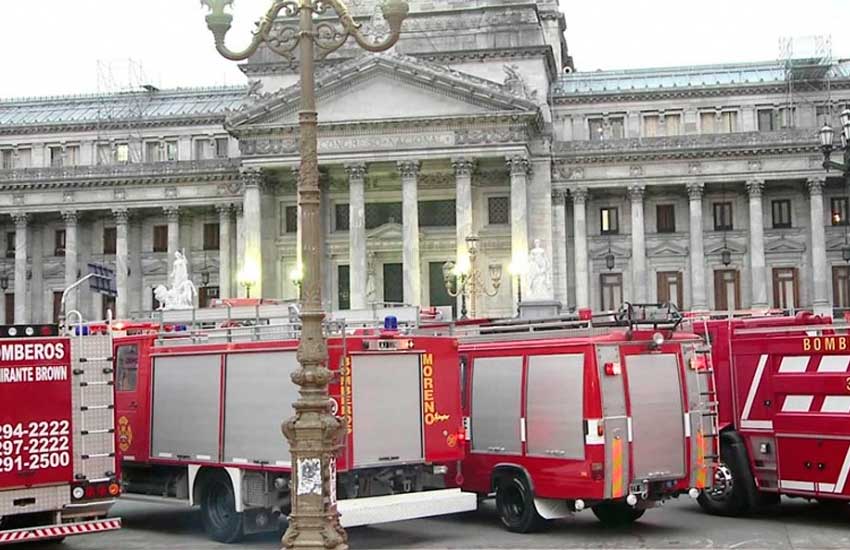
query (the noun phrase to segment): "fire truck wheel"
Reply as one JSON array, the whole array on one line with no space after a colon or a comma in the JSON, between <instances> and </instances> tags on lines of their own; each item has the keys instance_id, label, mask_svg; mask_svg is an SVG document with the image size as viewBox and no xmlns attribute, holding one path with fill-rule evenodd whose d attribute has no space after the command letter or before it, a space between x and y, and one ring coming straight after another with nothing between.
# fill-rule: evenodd
<instances>
[{"instance_id":1,"label":"fire truck wheel","mask_svg":"<svg viewBox=\"0 0 850 550\"><path fill-rule=\"evenodd\" d=\"M540 529L545 525L545 521L538 513L535 507L533 494L524 476L513 474L509 474L499 479L496 490L496 504L500 519L508 531L519 533L529 533Z\"/></svg>"},{"instance_id":2,"label":"fire truck wheel","mask_svg":"<svg viewBox=\"0 0 850 550\"><path fill-rule=\"evenodd\" d=\"M214 472L205 478L201 496L201 508L204 527L206 532L213 540L223 543L235 543L243 536L243 517L241 513L236 512L234 491L229 476L223 472Z\"/></svg>"},{"instance_id":3,"label":"fire truck wheel","mask_svg":"<svg viewBox=\"0 0 850 550\"><path fill-rule=\"evenodd\" d=\"M713 515L726 516L741 516L749 511L749 501L745 484L748 477L745 463L740 457L736 447L723 440L721 447L721 463L716 467L712 488L702 492L698 498L698 502L703 510Z\"/></svg>"},{"instance_id":4,"label":"fire truck wheel","mask_svg":"<svg viewBox=\"0 0 850 550\"><path fill-rule=\"evenodd\" d=\"M644 515L645 510L637 510L629 505L625 502L615 501L605 501L598 504L592 508L594 514L601 523L607 527L620 527L628 525L636 521Z\"/></svg>"}]
</instances>

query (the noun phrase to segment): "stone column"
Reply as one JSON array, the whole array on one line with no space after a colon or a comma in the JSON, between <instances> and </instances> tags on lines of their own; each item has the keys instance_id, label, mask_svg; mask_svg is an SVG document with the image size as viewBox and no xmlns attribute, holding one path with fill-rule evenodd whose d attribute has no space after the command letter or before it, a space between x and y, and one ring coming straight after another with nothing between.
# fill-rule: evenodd
<instances>
[{"instance_id":1,"label":"stone column","mask_svg":"<svg viewBox=\"0 0 850 550\"><path fill-rule=\"evenodd\" d=\"M166 215L168 226L167 234L168 240L167 244L168 260L168 272L169 275L174 264L175 256L176 252L180 251L180 209L176 206L167 206L162 209Z\"/></svg>"},{"instance_id":2,"label":"stone column","mask_svg":"<svg viewBox=\"0 0 850 550\"><path fill-rule=\"evenodd\" d=\"M557 190L552 192L552 202L553 244L552 248L553 268L553 288L555 295L555 299L565 306L568 302L567 289L567 259L566 236L566 201L565 192Z\"/></svg>"},{"instance_id":3,"label":"stone column","mask_svg":"<svg viewBox=\"0 0 850 550\"><path fill-rule=\"evenodd\" d=\"M236 252L234 260L235 271L234 275L235 295L240 298L246 297L246 290L238 279L241 274L244 265L245 245L245 235L244 208L242 204L238 204L234 206L236 222ZM284 275L288 278L288 273Z\"/></svg>"},{"instance_id":4,"label":"stone column","mask_svg":"<svg viewBox=\"0 0 850 550\"><path fill-rule=\"evenodd\" d=\"M645 186L635 185L629 188L629 194L631 202L632 278L632 300L637 303L647 303L647 265L645 231L644 200Z\"/></svg>"},{"instance_id":5,"label":"stone column","mask_svg":"<svg viewBox=\"0 0 850 550\"><path fill-rule=\"evenodd\" d=\"M231 243L231 221L232 205L228 204L220 204L216 206L219 216L219 294L222 299L229 299L232 295Z\"/></svg>"},{"instance_id":6,"label":"stone column","mask_svg":"<svg viewBox=\"0 0 850 550\"><path fill-rule=\"evenodd\" d=\"M584 186L571 189L573 208L575 252L575 264L576 308L590 308L589 281L589 265L587 231L586 205L588 197L588 191Z\"/></svg>"},{"instance_id":7,"label":"stone column","mask_svg":"<svg viewBox=\"0 0 850 550\"><path fill-rule=\"evenodd\" d=\"M65 276L64 280L65 288L67 288L74 284L78 279L78 255L77 238L78 216L76 211L69 210L62 212L65 230ZM66 297L64 312L68 312L77 309L77 300L78 290L75 290Z\"/></svg>"},{"instance_id":8,"label":"stone column","mask_svg":"<svg viewBox=\"0 0 850 550\"><path fill-rule=\"evenodd\" d=\"M510 172L511 186L511 236L512 262L516 265L528 265L528 200L527 195L528 177L531 165L527 158L521 156L509 157L506 162ZM522 280L522 295L528 295L528 282L526 276ZM515 304L518 300L517 290L512 298Z\"/></svg>"},{"instance_id":9,"label":"stone column","mask_svg":"<svg viewBox=\"0 0 850 550\"><path fill-rule=\"evenodd\" d=\"M14 287L14 312L15 324L25 324L29 322L29 309L27 301L27 250L28 214L21 212L11 214L15 224L15 264Z\"/></svg>"},{"instance_id":10,"label":"stone column","mask_svg":"<svg viewBox=\"0 0 850 550\"><path fill-rule=\"evenodd\" d=\"M702 199L704 191L704 183L694 183L687 186L689 198L690 222L690 258L691 280L691 310L704 310L708 309L706 289L705 266L703 234L703 220Z\"/></svg>"},{"instance_id":11,"label":"stone column","mask_svg":"<svg viewBox=\"0 0 850 550\"><path fill-rule=\"evenodd\" d=\"M421 167L419 161L398 162L398 168L402 181L403 237L403 280L404 300L406 304L417 306L421 304L421 276L419 230L418 201L418 177Z\"/></svg>"},{"instance_id":12,"label":"stone column","mask_svg":"<svg viewBox=\"0 0 850 550\"><path fill-rule=\"evenodd\" d=\"M754 179L747 182L747 188L749 195L750 245L750 263L752 282L752 297L751 308L768 308L767 289L767 276L764 246L764 233L762 199L764 180Z\"/></svg>"},{"instance_id":13,"label":"stone column","mask_svg":"<svg viewBox=\"0 0 850 550\"><path fill-rule=\"evenodd\" d=\"M243 264L244 275L252 279L251 298L261 298L263 294L262 281L262 271L263 267L262 258L261 225L261 193L262 173L261 169L251 168L242 170L242 179L245 187L243 203L244 209L244 234L245 244Z\"/></svg>"},{"instance_id":14,"label":"stone column","mask_svg":"<svg viewBox=\"0 0 850 550\"><path fill-rule=\"evenodd\" d=\"M827 269L823 197L823 189L827 180L822 176L808 178L808 188L810 196L810 204L812 252L813 305L814 313L824 315L832 315L832 309L828 298Z\"/></svg>"},{"instance_id":15,"label":"stone column","mask_svg":"<svg viewBox=\"0 0 850 550\"><path fill-rule=\"evenodd\" d=\"M129 315L129 292L128 275L129 247L129 212L125 209L115 209L113 213L116 223L116 263L115 267L117 296L116 299L116 310L114 313L115 318L120 319L127 319ZM171 239L170 226L169 228L169 242Z\"/></svg>"},{"instance_id":16,"label":"stone column","mask_svg":"<svg viewBox=\"0 0 850 550\"><path fill-rule=\"evenodd\" d=\"M455 171L456 189L456 257L453 261L457 261L466 256L467 252L466 238L473 234L472 175L475 165L473 160L458 158L451 161Z\"/></svg>"},{"instance_id":17,"label":"stone column","mask_svg":"<svg viewBox=\"0 0 850 550\"><path fill-rule=\"evenodd\" d=\"M349 243L350 247L349 268L350 303L353 310L365 309L367 305L367 283L368 279L367 256L367 243L365 213L365 180L367 173L366 164L361 164L346 165L349 183L350 206L349 219Z\"/></svg>"}]
</instances>

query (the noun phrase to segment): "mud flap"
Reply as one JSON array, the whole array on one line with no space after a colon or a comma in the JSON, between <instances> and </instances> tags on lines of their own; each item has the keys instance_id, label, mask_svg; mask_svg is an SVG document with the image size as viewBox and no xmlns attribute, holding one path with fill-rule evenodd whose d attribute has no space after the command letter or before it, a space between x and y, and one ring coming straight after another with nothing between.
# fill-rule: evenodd
<instances>
[{"instance_id":1,"label":"mud flap","mask_svg":"<svg viewBox=\"0 0 850 550\"><path fill-rule=\"evenodd\" d=\"M541 517L547 520L562 519L570 516L571 512L566 500L535 498L534 503L536 510Z\"/></svg>"}]
</instances>

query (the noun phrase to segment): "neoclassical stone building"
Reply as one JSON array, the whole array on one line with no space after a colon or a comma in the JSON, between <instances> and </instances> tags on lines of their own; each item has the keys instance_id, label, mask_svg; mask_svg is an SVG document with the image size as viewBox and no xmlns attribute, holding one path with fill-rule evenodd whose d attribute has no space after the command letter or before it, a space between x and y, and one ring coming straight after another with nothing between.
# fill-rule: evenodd
<instances>
[{"instance_id":1,"label":"neoclassical stone building","mask_svg":"<svg viewBox=\"0 0 850 550\"><path fill-rule=\"evenodd\" d=\"M501 291L479 301L479 313L512 315L524 279L512 277L509 266L522 265L537 240L552 261L552 298L570 307L610 308L628 301L672 300L683 307L735 308L766 306L832 308L850 306L850 270L842 258L848 210L846 188L822 170L815 130L850 102L850 64L800 60L793 68L776 63L576 73L566 45L564 17L555 0L414 0L402 42L388 54L372 55L346 47L321 63L317 79L323 195L323 271L328 309L358 308L377 301L446 306L455 302L444 289L443 264L466 255L466 237L479 236L478 268L502 267ZM151 88L125 94L0 101L0 231L0 279L7 321L51 321L62 290L93 260L117 266L119 294L116 304L82 291L71 303L93 318L112 306L121 317L153 309L152 288L166 282L170 257L185 250L203 304L213 297L256 296L294 299L299 289L289 278L299 264L296 196L298 68L262 50L242 67L248 86L222 89L162 90ZM370 24L376 1L350 2L365 24Z\"/></svg>"}]
</instances>

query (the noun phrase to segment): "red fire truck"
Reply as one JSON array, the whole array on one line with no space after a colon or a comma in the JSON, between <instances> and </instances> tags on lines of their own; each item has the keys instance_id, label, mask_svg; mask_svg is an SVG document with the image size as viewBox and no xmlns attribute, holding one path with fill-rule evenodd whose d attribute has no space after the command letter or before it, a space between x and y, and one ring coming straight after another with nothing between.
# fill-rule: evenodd
<instances>
[{"instance_id":1,"label":"red fire truck","mask_svg":"<svg viewBox=\"0 0 850 550\"><path fill-rule=\"evenodd\" d=\"M688 492L694 499L710 480L716 454L715 410L709 396L713 390L713 378L705 360L708 352L699 336L678 330L681 317L674 311L628 306L608 322L539 322L517 321L481 324L472 328L474 334L460 336L468 451L458 476L462 489L484 496L495 494L498 513L506 529L516 532L532 532L547 520L559 518L589 507L605 525L629 524L664 499Z\"/></svg>"},{"instance_id":2,"label":"red fire truck","mask_svg":"<svg viewBox=\"0 0 850 550\"><path fill-rule=\"evenodd\" d=\"M72 535L96 533L120 528L121 519L106 519L107 513L120 491L115 457L112 349L109 333L59 337L56 325L0 327L0 545L33 541L58 541Z\"/></svg>"},{"instance_id":3,"label":"red fire truck","mask_svg":"<svg viewBox=\"0 0 850 550\"><path fill-rule=\"evenodd\" d=\"M259 305L255 306L167 313L159 324L115 326L127 334L114 339L119 450L125 493L146 499L180 501L201 507L204 526L210 537L221 542L236 542L243 534L275 530L290 510L290 450L281 432L281 422L293 415L292 404L299 396L290 376L296 370L297 324L291 324L287 305ZM342 322L329 323L329 366L335 375L330 387L334 411L348 425L344 448L337 461L339 506L342 526L347 527L475 510L476 496L445 485L446 464L462 460L464 449L457 342L452 338L408 336L396 330L360 329L354 332ZM181 321L215 327L203 329L181 326Z\"/></svg>"},{"instance_id":4,"label":"red fire truck","mask_svg":"<svg viewBox=\"0 0 850 550\"><path fill-rule=\"evenodd\" d=\"M764 505L778 503L780 494L835 502L850 500L850 340L846 328L833 325L830 320L803 313L796 316L756 316L748 318L695 321L696 331L709 335L712 343L721 436L721 465L716 471L713 487L700 496L699 502L707 512L722 515L742 515Z\"/></svg>"}]
</instances>

